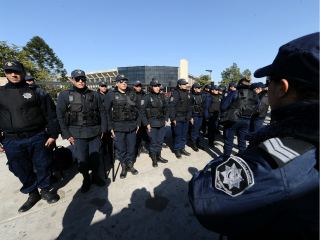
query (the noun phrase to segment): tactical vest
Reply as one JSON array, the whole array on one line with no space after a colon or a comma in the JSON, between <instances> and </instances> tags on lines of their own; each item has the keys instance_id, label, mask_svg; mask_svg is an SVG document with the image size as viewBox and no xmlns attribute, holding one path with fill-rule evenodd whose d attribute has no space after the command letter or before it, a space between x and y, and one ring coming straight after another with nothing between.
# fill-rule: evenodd
<instances>
[{"instance_id":1,"label":"tactical vest","mask_svg":"<svg viewBox=\"0 0 320 240\"><path fill-rule=\"evenodd\" d=\"M220 111L220 102L221 100L219 95L212 95L212 100L208 110L210 114L211 113L218 112Z\"/></svg>"},{"instance_id":2,"label":"tactical vest","mask_svg":"<svg viewBox=\"0 0 320 240\"><path fill-rule=\"evenodd\" d=\"M135 96L133 93L129 93L121 94L120 92L116 91L114 94L113 98L112 119L114 121L136 121L138 114L136 108Z\"/></svg>"},{"instance_id":3,"label":"tactical vest","mask_svg":"<svg viewBox=\"0 0 320 240\"><path fill-rule=\"evenodd\" d=\"M164 100L165 102L164 96L161 94L149 94L150 102L146 108L146 115L148 119L153 118L160 119L165 117Z\"/></svg>"},{"instance_id":4,"label":"tactical vest","mask_svg":"<svg viewBox=\"0 0 320 240\"><path fill-rule=\"evenodd\" d=\"M47 122L45 117L42 112L40 106L40 100L35 90L31 89L27 86L23 88L16 88L14 89L2 87L0 89L0 122L1 130L5 132L12 133L27 132L39 130L44 130L45 126Z\"/></svg>"},{"instance_id":5,"label":"tactical vest","mask_svg":"<svg viewBox=\"0 0 320 240\"><path fill-rule=\"evenodd\" d=\"M240 89L238 92L238 100L236 101L239 101L240 116L247 117L251 117L254 112L255 114L255 112L257 105L257 98L252 90L246 89Z\"/></svg>"},{"instance_id":6,"label":"tactical vest","mask_svg":"<svg viewBox=\"0 0 320 240\"><path fill-rule=\"evenodd\" d=\"M67 121L66 125L75 126L95 126L100 124L100 116L97 99L96 100L94 92L90 90L86 93L82 94L76 91L70 90L69 93L69 102L66 119Z\"/></svg>"},{"instance_id":7,"label":"tactical vest","mask_svg":"<svg viewBox=\"0 0 320 240\"><path fill-rule=\"evenodd\" d=\"M179 95L179 101L177 101L176 110L176 115L179 116L185 116L187 114L188 110L189 107L191 103L190 98L190 94L186 91L177 90Z\"/></svg>"},{"instance_id":8,"label":"tactical vest","mask_svg":"<svg viewBox=\"0 0 320 240\"><path fill-rule=\"evenodd\" d=\"M193 99L193 113L202 115L204 108L204 103L202 94L194 94L192 95Z\"/></svg>"}]
</instances>

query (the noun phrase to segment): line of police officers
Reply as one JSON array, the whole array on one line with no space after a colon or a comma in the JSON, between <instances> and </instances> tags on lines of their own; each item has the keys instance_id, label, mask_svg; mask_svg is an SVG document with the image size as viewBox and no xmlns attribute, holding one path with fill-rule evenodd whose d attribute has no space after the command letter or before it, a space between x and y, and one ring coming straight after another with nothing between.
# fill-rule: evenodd
<instances>
[{"instance_id":1,"label":"line of police officers","mask_svg":"<svg viewBox=\"0 0 320 240\"><path fill-rule=\"evenodd\" d=\"M233 91L234 84L229 84L230 92L223 98L220 90L216 85L206 86L208 92L202 93L200 84L194 84L190 92L187 88L187 80L179 79L170 99L166 99L160 88L162 84L155 78L150 83L150 93L146 94L142 91L140 82L135 82L133 90L128 88L128 80L125 76L119 75L115 78L116 84L114 90L107 92L106 84L100 84L98 92L90 90L86 85L86 77L85 72L79 69L72 71L71 76L72 87L60 93L57 102L57 110L49 95L35 84L27 85L26 80L34 80L29 76L25 76L24 66L19 61L7 61L4 65L5 74L9 81L7 85L0 88L3 93L0 97L0 126L3 133L2 143L7 154L9 169L19 178L23 185L21 192L29 194L29 198L18 211L22 212L29 210L34 204L42 198L51 203L59 200L58 194L50 190L50 170L51 162L50 151L59 133L73 145L73 155L77 162L79 171L83 176L81 192L88 192L92 183L102 187L106 184L99 174L101 155L105 153L106 145L113 142L116 155L121 164L120 178L125 178L128 172L134 175L139 174L134 165L141 145L148 150L154 168L160 163L169 162L161 156L161 152L166 132L165 126L169 124L170 119L173 132L173 151L177 158L191 155L185 150L189 127L193 150L198 152L200 135L200 130L204 121L207 122L209 146L214 146L215 136L218 131L218 125L221 105L225 111L236 108L242 112L238 114L240 120L225 126L225 138L224 155L230 156L235 132L239 132L239 152L245 149L245 135L249 130L249 118L253 113L243 114L248 107L252 110L257 107L258 99L251 89L246 88L247 92L241 89ZM40 195L37 188L41 189ZM114 149L109 147L109 151Z\"/></svg>"}]
</instances>

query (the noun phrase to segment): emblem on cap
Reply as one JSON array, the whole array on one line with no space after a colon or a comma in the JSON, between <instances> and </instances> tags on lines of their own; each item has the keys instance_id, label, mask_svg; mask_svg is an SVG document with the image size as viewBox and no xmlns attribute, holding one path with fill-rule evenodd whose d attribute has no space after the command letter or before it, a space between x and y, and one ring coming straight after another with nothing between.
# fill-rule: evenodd
<instances>
[{"instance_id":1,"label":"emblem on cap","mask_svg":"<svg viewBox=\"0 0 320 240\"><path fill-rule=\"evenodd\" d=\"M78 74L82 74L82 71L80 70L77 71Z\"/></svg>"},{"instance_id":2,"label":"emblem on cap","mask_svg":"<svg viewBox=\"0 0 320 240\"><path fill-rule=\"evenodd\" d=\"M22 95L25 99L29 99L32 98L32 94L30 93L25 93Z\"/></svg>"},{"instance_id":3,"label":"emblem on cap","mask_svg":"<svg viewBox=\"0 0 320 240\"><path fill-rule=\"evenodd\" d=\"M8 62L7 61L6 66L13 66L13 63L12 62Z\"/></svg>"},{"instance_id":4,"label":"emblem on cap","mask_svg":"<svg viewBox=\"0 0 320 240\"><path fill-rule=\"evenodd\" d=\"M240 195L247 189L254 185L254 180L252 171L247 163L239 157L233 156L226 161L216 167L215 186L216 189L220 190L233 197Z\"/></svg>"}]
</instances>

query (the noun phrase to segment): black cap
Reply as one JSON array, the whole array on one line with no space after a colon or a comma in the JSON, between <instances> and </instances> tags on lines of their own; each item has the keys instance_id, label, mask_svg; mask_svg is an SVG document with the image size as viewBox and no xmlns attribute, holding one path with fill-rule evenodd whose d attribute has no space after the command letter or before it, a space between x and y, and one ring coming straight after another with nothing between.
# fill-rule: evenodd
<instances>
[{"instance_id":1,"label":"black cap","mask_svg":"<svg viewBox=\"0 0 320 240\"><path fill-rule=\"evenodd\" d=\"M236 87L237 85L237 83L235 82L230 82L228 86L229 88L232 87Z\"/></svg>"},{"instance_id":2,"label":"black cap","mask_svg":"<svg viewBox=\"0 0 320 240\"><path fill-rule=\"evenodd\" d=\"M319 88L319 32L307 35L294 40L280 47L277 55L274 60L272 64L259 69L255 71L254 76L258 78L268 76L273 76L290 79L295 81L299 81L311 87Z\"/></svg>"},{"instance_id":3,"label":"black cap","mask_svg":"<svg viewBox=\"0 0 320 240\"><path fill-rule=\"evenodd\" d=\"M106 86L108 85L104 82L99 82L99 86Z\"/></svg>"},{"instance_id":4,"label":"black cap","mask_svg":"<svg viewBox=\"0 0 320 240\"><path fill-rule=\"evenodd\" d=\"M25 78L26 81L33 81L36 79L28 72L27 71Z\"/></svg>"},{"instance_id":5,"label":"black cap","mask_svg":"<svg viewBox=\"0 0 320 240\"><path fill-rule=\"evenodd\" d=\"M256 83L252 83L250 87L252 88L250 89L263 88L265 87L265 84L261 82L254 82Z\"/></svg>"},{"instance_id":6,"label":"black cap","mask_svg":"<svg viewBox=\"0 0 320 240\"><path fill-rule=\"evenodd\" d=\"M72 78L81 77L85 77L86 76L84 71L79 69L77 69L71 72L71 76Z\"/></svg>"},{"instance_id":7,"label":"black cap","mask_svg":"<svg viewBox=\"0 0 320 240\"><path fill-rule=\"evenodd\" d=\"M184 79L180 79L177 81L178 85L185 85L189 83Z\"/></svg>"},{"instance_id":8,"label":"black cap","mask_svg":"<svg viewBox=\"0 0 320 240\"><path fill-rule=\"evenodd\" d=\"M219 90L219 87L216 85L212 84L210 88L210 90Z\"/></svg>"},{"instance_id":9,"label":"black cap","mask_svg":"<svg viewBox=\"0 0 320 240\"><path fill-rule=\"evenodd\" d=\"M198 83L194 83L192 86L192 88L201 88L201 85Z\"/></svg>"},{"instance_id":10,"label":"black cap","mask_svg":"<svg viewBox=\"0 0 320 240\"><path fill-rule=\"evenodd\" d=\"M153 78L150 83L150 86L159 86L162 84L160 83L159 82L157 79Z\"/></svg>"},{"instance_id":11,"label":"black cap","mask_svg":"<svg viewBox=\"0 0 320 240\"><path fill-rule=\"evenodd\" d=\"M137 80L138 81L135 81L133 85L136 86L142 86L142 83L141 82Z\"/></svg>"},{"instance_id":12,"label":"black cap","mask_svg":"<svg viewBox=\"0 0 320 240\"><path fill-rule=\"evenodd\" d=\"M6 70L11 70L21 73L25 73L25 71L24 67L22 63L16 60L12 60L14 61L5 61L3 65L3 69Z\"/></svg>"},{"instance_id":13,"label":"black cap","mask_svg":"<svg viewBox=\"0 0 320 240\"><path fill-rule=\"evenodd\" d=\"M124 75L117 75L115 79L116 82L123 80L128 81L128 77L127 79Z\"/></svg>"}]
</instances>

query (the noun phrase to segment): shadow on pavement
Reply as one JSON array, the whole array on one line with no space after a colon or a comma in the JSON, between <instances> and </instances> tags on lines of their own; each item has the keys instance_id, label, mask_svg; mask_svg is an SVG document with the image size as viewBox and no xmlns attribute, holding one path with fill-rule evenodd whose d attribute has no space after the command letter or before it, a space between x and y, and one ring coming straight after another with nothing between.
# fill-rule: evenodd
<instances>
[{"instance_id":1,"label":"shadow on pavement","mask_svg":"<svg viewBox=\"0 0 320 240\"><path fill-rule=\"evenodd\" d=\"M77 193L67 210L63 222L64 229L57 239L109 239L107 240L115 239L119 240L134 239L140 240L145 239L151 240L156 239L160 240L185 239L218 239L218 235L214 233L204 230L193 215L192 211L188 198L188 182L183 180L182 178L174 177L170 169L166 168L162 171L165 178L153 191L153 194L145 188L137 189L132 193L128 207L122 209L120 212L110 216L112 208L104 188L104 195L93 193L89 193L87 199ZM90 225L92 219L94 214L97 210L102 212L106 215L105 219ZM198 169L190 166L189 171L192 176Z\"/></svg>"}]
</instances>

